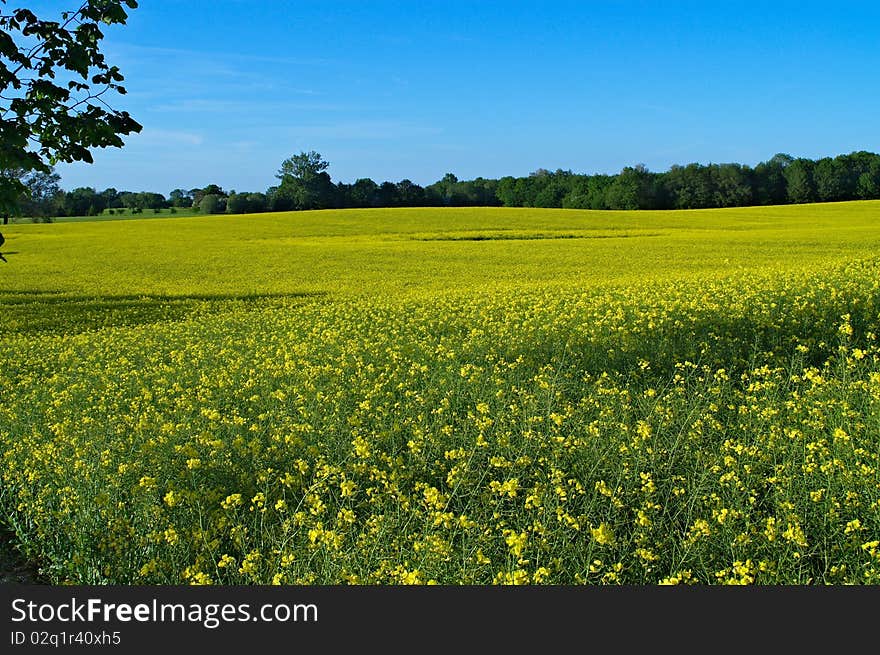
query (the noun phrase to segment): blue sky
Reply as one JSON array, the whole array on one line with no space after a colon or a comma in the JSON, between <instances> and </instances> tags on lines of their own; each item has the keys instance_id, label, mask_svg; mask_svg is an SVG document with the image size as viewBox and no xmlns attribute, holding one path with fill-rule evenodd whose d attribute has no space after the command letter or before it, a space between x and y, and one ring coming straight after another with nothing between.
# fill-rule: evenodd
<instances>
[{"instance_id":1,"label":"blue sky","mask_svg":"<svg viewBox=\"0 0 880 655\"><path fill-rule=\"evenodd\" d=\"M451 171L463 179L525 175L538 168L611 173L638 162L657 172L677 163L739 162L753 165L779 152L815 158L859 150L880 151L879 3L815 2L327 2L143 0L124 26L108 29L104 45L108 61L121 67L129 94L111 101L144 125L143 133L127 138L125 148L97 150L94 164L58 165L62 188L85 186L161 192L215 183L227 190L261 191L270 186L283 159L302 150L317 150L329 163L333 180L351 182L360 177L430 184ZM78 2L24 2L41 16L53 14Z\"/></svg>"}]
</instances>

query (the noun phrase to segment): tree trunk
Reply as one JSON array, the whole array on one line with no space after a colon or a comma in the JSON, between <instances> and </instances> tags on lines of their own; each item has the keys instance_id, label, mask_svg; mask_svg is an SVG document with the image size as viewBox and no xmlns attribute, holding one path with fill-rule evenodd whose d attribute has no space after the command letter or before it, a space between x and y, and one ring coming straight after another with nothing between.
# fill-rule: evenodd
<instances>
[{"instance_id":1,"label":"tree trunk","mask_svg":"<svg viewBox=\"0 0 880 655\"><path fill-rule=\"evenodd\" d=\"M9 215L8 214L4 214L3 219L3 224L6 225L8 224Z\"/></svg>"}]
</instances>

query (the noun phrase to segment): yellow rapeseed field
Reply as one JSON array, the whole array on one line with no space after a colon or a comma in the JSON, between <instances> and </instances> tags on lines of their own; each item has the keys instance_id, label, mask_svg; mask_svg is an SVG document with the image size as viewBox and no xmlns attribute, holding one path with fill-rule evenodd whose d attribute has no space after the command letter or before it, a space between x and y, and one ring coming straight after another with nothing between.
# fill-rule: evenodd
<instances>
[{"instance_id":1,"label":"yellow rapeseed field","mask_svg":"<svg viewBox=\"0 0 880 655\"><path fill-rule=\"evenodd\" d=\"M0 506L23 551L49 582L91 584L814 584L880 584L880 201L666 213L491 208L362 210L15 226L5 227L7 264L0 269L0 445Z\"/></svg>"}]
</instances>

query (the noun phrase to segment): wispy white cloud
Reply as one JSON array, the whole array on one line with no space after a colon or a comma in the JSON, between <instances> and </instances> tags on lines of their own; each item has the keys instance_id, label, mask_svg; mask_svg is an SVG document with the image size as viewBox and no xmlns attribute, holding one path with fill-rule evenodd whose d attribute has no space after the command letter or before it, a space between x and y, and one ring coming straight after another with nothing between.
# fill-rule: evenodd
<instances>
[{"instance_id":1,"label":"wispy white cloud","mask_svg":"<svg viewBox=\"0 0 880 655\"><path fill-rule=\"evenodd\" d=\"M112 46L114 54L135 56L141 58L148 56L166 59L174 59L178 64L182 61L241 62L249 62L270 63L295 66L303 65L308 66L313 66L333 63L333 60L325 58L305 58L256 55L227 50L223 51L209 51L153 46L121 42L117 42Z\"/></svg>"},{"instance_id":2,"label":"wispy white cloud","mask_svg":"<svg viewBox=\"0 0 880 655\"><path fill-rule=\"evenodd\" d=\"M356 140L389 140L441 134L442 129L435 127L419 125L396 121L379 120L375 121L348 121L317 125L289 126L284 131L292 137Z\"/></svg>"},{"instance_id":3,"label":"wispy white cloud","mask_svg":"<svg viewBox=\"0 0 880 655\"><path fill-rule=\"evenodd\" d=\"M289 111L298 110L321 111L348 111L353 107L326 103L266 102L261 101L255 105L254 101L246 100L213 99L205 98L186 98L179 100L158 104L151 107L152 111L165 112L223 113L249 113L257 109L262 113L269 111Z\"/></svg>"},{"instance_id":4,"label":"wispy white cloud","mask_svg":"<svg viewBox=\"0 0 880 655\"><path fill-rule=\"evenodd\" d=\"M235 150L242 151L250 151L263 145L260 142L255 140L240 140L229 143L229 147Z\"/></svg>"},{"instance_id":5,"label":"wispy white cloud","mask_svg":"<svg viewBox=\"0 0 880 655\"><path fill-rule=\"evenodd\" d=\"M146 127L145 126L141 133L128 137L129 143L134 144L154 146L197 146L204 144L204 136L193 132Z\"/></svg>"}]
</instances>

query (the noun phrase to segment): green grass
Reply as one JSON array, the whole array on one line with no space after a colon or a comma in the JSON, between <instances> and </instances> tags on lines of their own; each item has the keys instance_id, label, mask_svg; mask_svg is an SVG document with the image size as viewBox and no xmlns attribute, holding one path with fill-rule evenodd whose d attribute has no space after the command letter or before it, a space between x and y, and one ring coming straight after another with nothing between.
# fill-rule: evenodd
<instances>
[{"instance_id":1,"label":"green grass","mask_svg":"<svg viewBox=\"0 0 880 655\"><path fill-rule=\"evenodd\" d=\"M0 507L21 548L46 580L97 584L216 583L649 583L876 584L880 579L880 220L880 201L822 205L671 212L607 212L489 208L358 210L8 226L2 285L0 375Z\"/></svg>"}]
</instances>

